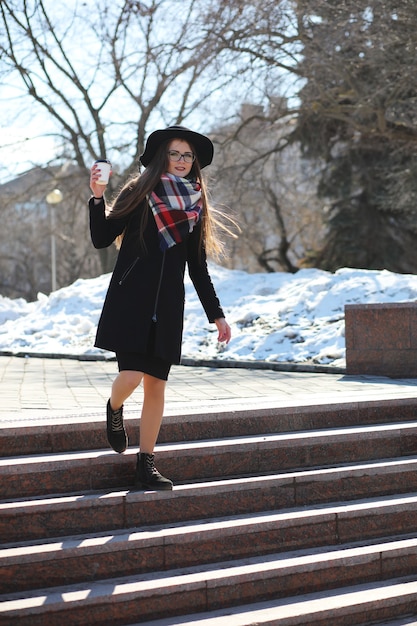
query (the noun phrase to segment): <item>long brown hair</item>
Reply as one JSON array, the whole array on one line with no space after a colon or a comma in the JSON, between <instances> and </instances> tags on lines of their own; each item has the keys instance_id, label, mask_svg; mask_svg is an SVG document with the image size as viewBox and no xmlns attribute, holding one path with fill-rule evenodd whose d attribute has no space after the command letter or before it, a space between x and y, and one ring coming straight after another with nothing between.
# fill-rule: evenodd
<instances>
[{"instance_id":1,"label":"long brown hair","mask_svg":"<svg viewBox=\"0 0 417 626\"><path fill-rule=\"evenodd\" d=\"M139 206L155 188L160 179L162 174L168 170L169 162L167 151L169 145L174 140L170 138L160 144L153 159L143 172L128 180L117 195L109 208L108 219L115 219L127 216ZM200 183L202 203L202 224L200 246L204 246L208 254L216 258L220 257L223 252L223 245L217 235L217 226L224 227L213 215L216 211L209 206L207 185L201 173L197 155L187 178L193 179ZM146 248L143 237L150 211L144 210L142 213L139 231L139 237L141 245ZM123 235L122 235L116 242L119 248ZM189 148L196 154L192 144Z\"/></svg>"}]
</instances>

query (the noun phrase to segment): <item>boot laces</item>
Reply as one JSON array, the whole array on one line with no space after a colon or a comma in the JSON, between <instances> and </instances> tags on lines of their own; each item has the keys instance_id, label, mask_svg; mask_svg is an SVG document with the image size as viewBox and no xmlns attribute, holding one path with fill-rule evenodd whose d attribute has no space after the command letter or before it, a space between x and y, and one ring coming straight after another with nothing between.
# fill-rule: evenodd
<instances>
[{"instance_id":1,"label":"boot laces","mask_svg":"<svg viewBox=\"0 0 417 626\"><path fill-rule=\"evenodd\" d=\"M111 427L112 431L122 431L124 427L123 426L123 414L122 409L119 409L115 411L112 411L111 420Z\"/></svg>"},{"instance_id":2,"label":"boot laces","mask_svg":"<svg viewBox=\"0 0 417 626\"><path fill-rule=\"evenodd\" d=\"M148 473L151 475L159 476L160 474L156 468L155 469L154 460L154 455L152 454L147 454L145 458L146 465Z\"/></svg>"}]
</instances>

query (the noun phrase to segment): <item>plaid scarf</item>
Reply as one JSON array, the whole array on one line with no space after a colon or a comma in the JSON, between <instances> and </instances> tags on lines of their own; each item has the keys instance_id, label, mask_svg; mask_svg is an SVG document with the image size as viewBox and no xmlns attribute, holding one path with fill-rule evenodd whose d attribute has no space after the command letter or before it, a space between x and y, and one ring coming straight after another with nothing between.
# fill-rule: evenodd
<instances>
[{"instance_id":1,"label":"plaid scarf","mask_svg":"<svg viewBox=\"0 0 417 626\"><path fill-rule=\"evenodd\" d=\"M191 232L201 218L202 209L201 194L201 188L198 182L167 173L162 175L160 181L149 197L149 202L158 230L160 247L163 251L183 241L187 234Z\"/></svg>"}]
</instances>

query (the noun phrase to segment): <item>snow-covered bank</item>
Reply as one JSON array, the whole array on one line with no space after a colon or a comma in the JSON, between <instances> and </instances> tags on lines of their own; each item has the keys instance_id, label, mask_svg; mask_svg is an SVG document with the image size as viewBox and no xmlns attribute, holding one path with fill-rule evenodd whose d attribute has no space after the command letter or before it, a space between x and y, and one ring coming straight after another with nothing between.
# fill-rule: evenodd
<instances>
[{"instance_id":1,"label":"snow-covered bank","mask_svg":"<svg viewBox=\"0 0 417 626\"><path fill-rule=\"evenodd\" d=\"M215 326L208 323L192 285L187 277L183 357L199 359L222 359L242 361L261 361L299 363L310 362L344 367L345 363L344 320L344 305L354 303L399 302L417 300L417 276L396 274L386 271L342 269L334 274L314 269L301 270L295 275L283 273L264 273L252 274L211 265L212 279L233 331L233 339L227 347L217 344ZM37 354L87 355L104 354L93 346L96 326L110 276L104 275L94 279L80 280L47 296L41 294L36 302L28 303L21 299L12 300L0 296L0 351Z\"/></svg>"}]
</instances>

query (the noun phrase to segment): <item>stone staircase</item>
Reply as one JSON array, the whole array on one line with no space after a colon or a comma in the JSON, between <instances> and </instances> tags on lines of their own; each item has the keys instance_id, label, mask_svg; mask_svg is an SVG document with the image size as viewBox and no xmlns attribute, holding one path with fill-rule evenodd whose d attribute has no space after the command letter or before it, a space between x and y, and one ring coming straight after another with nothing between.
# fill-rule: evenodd
<instances>
[{"instance_id":1,"label":"stone staircase","mask_svg":"<svg viewBox=\"0 0 417 626\"><path fill-rule=\"evenodd\" d=\"M173 492L136 492L130 489L136 459L138 419L126 420L132 447L122 456L107 449L103 422L0 428L0 625L39 626L124 626L130 624L221 626L260 624L326 626L378 624L417 625L417 398L331 405L237 411L167 417L164 422L156 455L158 468L176 483Z\"/></svg>"}]
</instances>

